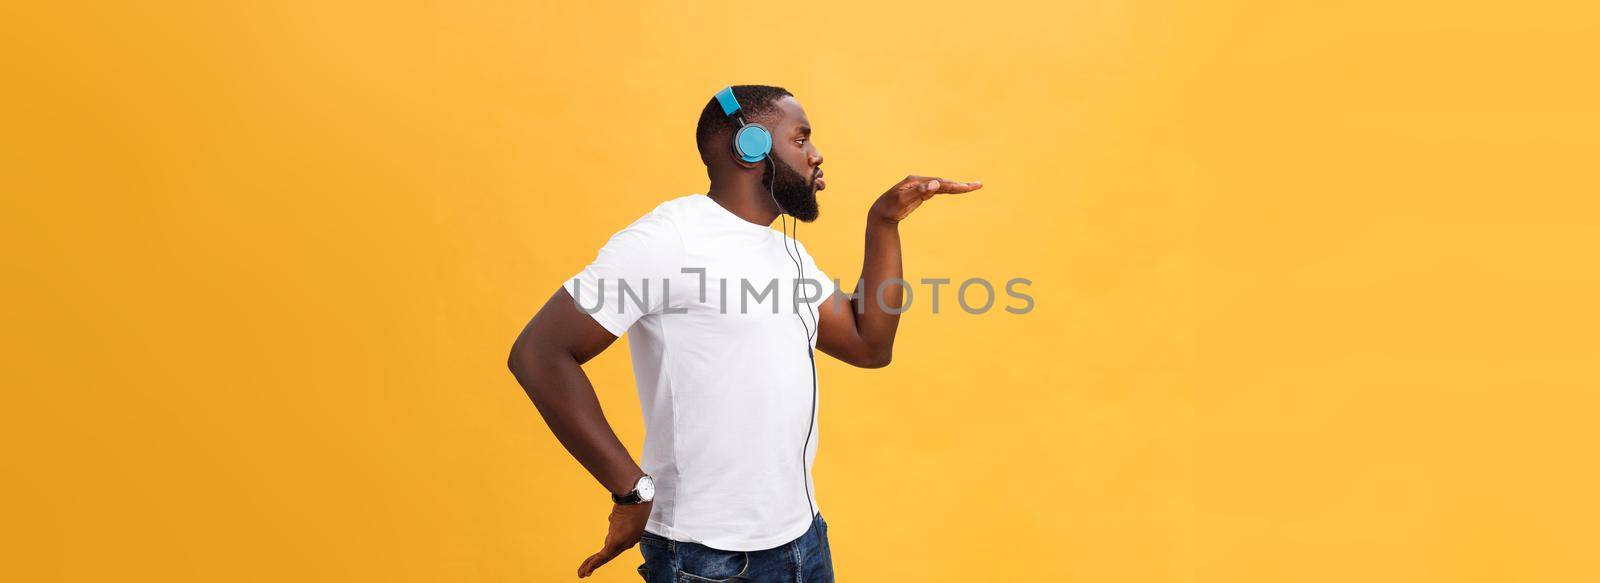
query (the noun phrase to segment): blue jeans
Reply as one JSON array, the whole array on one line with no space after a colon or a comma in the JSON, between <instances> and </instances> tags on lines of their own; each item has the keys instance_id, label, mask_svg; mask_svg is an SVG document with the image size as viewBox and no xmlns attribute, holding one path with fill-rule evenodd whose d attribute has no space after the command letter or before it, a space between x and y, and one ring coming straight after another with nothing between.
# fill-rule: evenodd
<instances>
[{"instance_id":1,"label":"blue jeans","mask_svg":"<svg viewBox=\"0 0 1600 583\"><path fill-rule=\"evenodd\" d=\"M827 525L818 512L808 531L795 540L774 548L756 551L725 551L690 542L675 541L649 532L644 533L639 546L645 561L637 570L647 583L714 583L723 581L761 583L832 583L834 579L831 557L827 539Z\"/></svg>"}]
</instances>

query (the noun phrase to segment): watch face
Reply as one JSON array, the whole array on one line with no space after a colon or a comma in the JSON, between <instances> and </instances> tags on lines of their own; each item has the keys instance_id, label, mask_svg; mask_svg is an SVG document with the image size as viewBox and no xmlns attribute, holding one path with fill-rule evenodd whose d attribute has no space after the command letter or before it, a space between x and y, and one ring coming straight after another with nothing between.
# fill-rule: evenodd
<instances>
[{"instance_id":1,"label":"watch face","mask_svg":"<svg viewBox=\"0 0 1600 583\"><path fill-rule=\"evenodd\" d=\"M655 493L653 479L649 476L643 476L636 485L637 492L643 501L652 501Z\"/></svg>"}]
</instances>

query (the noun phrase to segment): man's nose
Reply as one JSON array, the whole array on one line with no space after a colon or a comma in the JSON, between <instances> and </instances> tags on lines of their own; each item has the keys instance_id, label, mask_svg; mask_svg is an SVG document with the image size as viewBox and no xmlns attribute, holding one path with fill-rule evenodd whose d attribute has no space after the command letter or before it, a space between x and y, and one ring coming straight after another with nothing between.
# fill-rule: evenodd
<instances>
[{"instance_id":1,"label":"man's nose","mask_svg":"<svg viewBox=\"0 0 1600 583\"><path fill-rule=\"evenodd\" d=\"M818 166L822 163L824 158L820 152L820 149L816 149L813 147L814 149L809 161L813 167Z\"/></svg>"}]
</instances>

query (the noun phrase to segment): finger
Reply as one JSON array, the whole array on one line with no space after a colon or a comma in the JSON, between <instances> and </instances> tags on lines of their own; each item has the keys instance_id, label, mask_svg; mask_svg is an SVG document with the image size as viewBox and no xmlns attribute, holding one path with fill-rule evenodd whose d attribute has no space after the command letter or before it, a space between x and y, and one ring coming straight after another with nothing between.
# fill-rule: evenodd
<instances>
[{"instance_id":1,"label":"finger","mask_svg":"<svg viewBox=\"0 0 1600 583\"><path fill-rule=\"evenodd\" d=\"M620 551L614 550L608 547L603 549L590 558L594 562L590 567L591 572L598 569L619 555Z\"/></svg>"},{"instance_id":2,"label":"finger","mask_svg":"<svg viewBox=\"0 0 1600 583\"><path fill-rule=\"evenodd\" d=\"M937 188L930 189L930 192L941 194L956 194L970 192L982 188L982 182L964 182L939 179L934 180L938 185Z\"/></svg>"},{"instance_id":3,"label":"finger","mask_svg":"<svg viewBox=\"0 0 1600 583\"><path fill-rule=\"evenodd\" d=\"M578 577L583 578L589 576L598 565L594 563L600 555L597 553L587 558L580 566L578 570Z\"/></svg>"},{"instance_id":4,"label":"finger","mask_svg":"<svg viewBox=\"0 0 1600 583\"><path fill-rule=\"evenodd\" d=\"M982 188L982 182L956 182L952 181L946 183L942 193L953 194L971 192Z\"/></svg>"}]
</instances>

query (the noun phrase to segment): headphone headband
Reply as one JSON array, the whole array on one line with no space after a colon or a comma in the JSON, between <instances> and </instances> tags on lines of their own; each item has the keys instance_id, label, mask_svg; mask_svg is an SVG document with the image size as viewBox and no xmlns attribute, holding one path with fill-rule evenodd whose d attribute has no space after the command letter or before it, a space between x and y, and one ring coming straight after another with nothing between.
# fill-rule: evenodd
<instances>
[{"instance_id":1,"label":"headphone headband","mask_svg":"<svg viewBox=\"0 0 1600 583\"><path fill-rule=\"evenodd\" d=\"M725 115L732 116L739 112L741 107L733 93L732 86L727 86L716 94L716 98L723 110Z\"/></svg>"}]
</instances>

